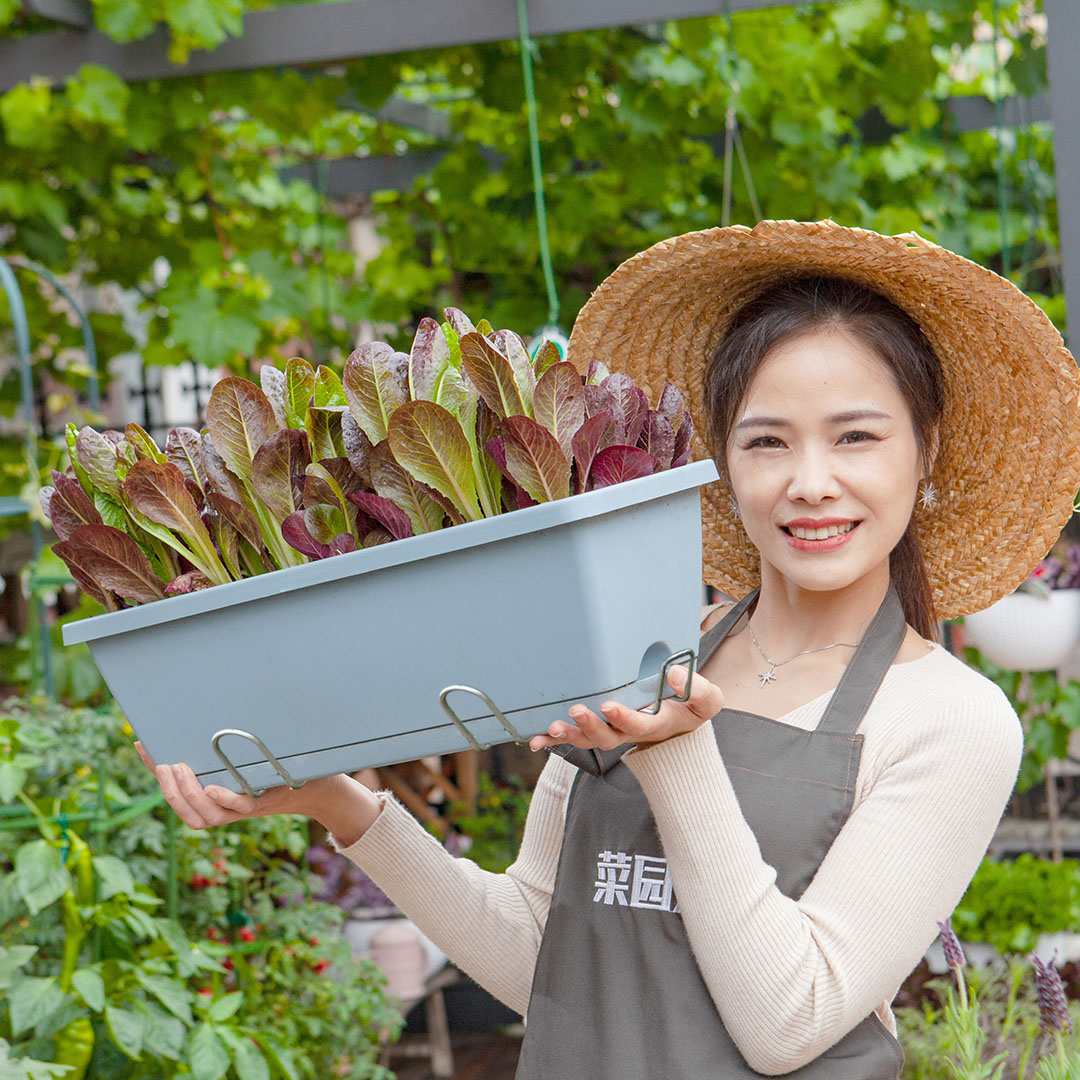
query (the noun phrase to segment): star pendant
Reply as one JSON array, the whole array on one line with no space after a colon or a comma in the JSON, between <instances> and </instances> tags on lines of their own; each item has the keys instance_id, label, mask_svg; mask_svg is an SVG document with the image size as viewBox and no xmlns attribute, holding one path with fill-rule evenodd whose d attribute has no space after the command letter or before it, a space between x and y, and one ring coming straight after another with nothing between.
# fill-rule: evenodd
<instances>
[{"instance_id":1,"label":"star pendant","mask_svg":"<svg viewBox=\"0 0 1080 1080\"><path fill-rule=\"evenodd\" d=\"M761 681L760 686L762 689L770 682L775 681L776 677L773 667L767 670L767 671L759 673L759 677Z\"/></svg>"}]
</instances>

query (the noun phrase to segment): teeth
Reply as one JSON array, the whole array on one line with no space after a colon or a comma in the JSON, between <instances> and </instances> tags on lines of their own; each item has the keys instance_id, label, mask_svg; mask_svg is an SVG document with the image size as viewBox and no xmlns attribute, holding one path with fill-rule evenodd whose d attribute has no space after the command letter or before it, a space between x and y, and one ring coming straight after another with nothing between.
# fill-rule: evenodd
<instances>
[{"instance_id":1,"label":"teeth","mask_svg":"<svg viewBox=\"0 0 1080 1080\"><path fill-rule=\"evenodd\" d=\"M830 526L817 529L791 526L787 529L794 537L806 540L821 540L848 533L855 526L856 522L850 522L840 526Z\"/></svg>"}]
</instances>

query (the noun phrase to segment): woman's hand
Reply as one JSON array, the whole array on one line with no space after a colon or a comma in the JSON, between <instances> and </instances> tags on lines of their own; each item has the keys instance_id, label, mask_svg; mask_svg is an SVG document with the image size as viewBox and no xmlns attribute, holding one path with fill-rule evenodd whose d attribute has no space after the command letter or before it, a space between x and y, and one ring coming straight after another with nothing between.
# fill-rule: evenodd
<instances>
[{"instance_id":1,"label":"woman's hand","mask_svg":"<svg viewBox=\"0 0 1080 1080\"><path fill-rule=\"evenodd\" d=\"M381 803L368 788L346 775L337 775L309 781L297 789L281 786L270 788L257 797L237 793L218 785L202 786L192 769L186 765L155 765L140 742L135 742L135 746L141 758L157 779L167 802L189 828L200 829L231 823L245 819L283 813L302 814L316 819L344 846L349 846L362 835L381 811Z\"/></svg>"},{"instance_id":2,"label":"woman's hand","mask_svg":"<svg viewBox=\"0 0 1080 1080\"><path fill-rule=\"evenodd\" d=\"M607 750L631 741L642 747L669 739L693 730L717 714L723 706L724 698L718 687L696 672L692 679L689 698L684 702L665 699L655 715L634 710L613 701L606 702L601 706L602 718L580 703L571 707L568 712L575 723L556 721L549 727L547 735L536 736L529 741L533 751L552 746L571 745L581 748ZM667 683L680 696L686 691L687 668L680 665L668 669Z\"/></svg>"}]
</instances>

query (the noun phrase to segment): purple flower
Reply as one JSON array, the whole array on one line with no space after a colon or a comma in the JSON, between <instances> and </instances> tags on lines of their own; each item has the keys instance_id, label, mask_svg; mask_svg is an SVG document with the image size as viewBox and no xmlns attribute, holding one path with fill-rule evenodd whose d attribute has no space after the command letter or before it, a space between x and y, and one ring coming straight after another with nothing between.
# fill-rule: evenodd
<instances>
[{"instance_id":1,"label":"purple flower","mask_svg":"<svg viewBox=\"0 0 1080 1080\"><path fill-rule=\"evenodd\" d=\"M1051 1034L1056 1032L1069 1033L1073 1030L1065 989L1059 974L1054 965L1056 951L1049 965L1043 963L1036 955L1032 954L1031 958L1034 965L1041 1027L1043 1031Z\"/></svg>"},{"instance_id":2,"label":"purple flower","mask_svg":"<svg viewBox=\"0 0 1080 1080\"><path fill-rule=\"evenodd\" d=\"M951 926L951 918L943 922L937 922L947 965L955 971L965 966L966 958L958 938Z\"/></svg>"}]
</instances>

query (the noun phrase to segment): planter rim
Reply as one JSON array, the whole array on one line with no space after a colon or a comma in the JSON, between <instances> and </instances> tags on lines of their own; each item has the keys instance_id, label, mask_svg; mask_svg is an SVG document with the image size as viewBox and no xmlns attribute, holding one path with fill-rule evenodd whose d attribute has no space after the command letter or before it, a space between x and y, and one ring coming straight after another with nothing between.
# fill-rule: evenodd
<instances>
[{"instance_id":1,"label":"planter rim","mask_svg":"<svg viewBox=\"0 0 1080 1080\"><path fill-rule=\"evenodd\" d=\"M703 485L719 479L715 461L701 460L668 470L550 502L336 556L219 585L201 591L86 618L63 626L64 645L91 641L215 611L227 607L351 577L587 519Z\"/></svg>"}]
</instances>

